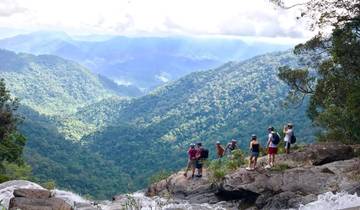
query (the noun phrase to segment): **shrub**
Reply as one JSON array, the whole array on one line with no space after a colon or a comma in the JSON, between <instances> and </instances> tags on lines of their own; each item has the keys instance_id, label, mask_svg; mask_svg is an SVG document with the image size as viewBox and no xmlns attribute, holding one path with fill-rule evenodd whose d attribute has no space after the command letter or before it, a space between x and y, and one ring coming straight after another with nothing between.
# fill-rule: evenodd
<instances>
[{"instance_id":1,"label":"shrub","mask_svg":"<svg viewBox=\"0 0 360 210\"><path fill-rule=\"evenodd\" d=\"M244 165L246 163L245 158L245 154L244 156L243 152L239 149L232 151L231 155L228 161L227 162L227 168L230 170L235 170L242 165Z\"/></svg>"},{"instance_id":2,"label":"shrub","mask_svg":"<svg viewBox=\"0 0 360 210\"><path fill-rule=\"evenodd\" d=\"M225 157L222 161L222 159L217 159L210 162L209 167L208 169L210 173L210 177L209 178L212 183L216 183L217 182L222 181L226 174L227 174L228 170L226 166L226 162L229 160L225 160Z\"/></svg>"},{"instance_id":3,"label":"shrub","mask_svg":"<svg viewBox=\"0 0 360 210\"><path fill-rule=\"evenodd\" d=\"M51 180L48 181L43 183L40 185L46 189L51 190L55 189L56 185L55 181Z\"/></svg>"},{"instance_id":4,"label":"shrub","mask_svg":"<svg viewBox=\"0 0 360 210\"><path fill-rule=\"evenodd\" d=\"M0 174L0 183L2 183L10 180L9 177L5 176Z\"/></svg>"},{"instance_id":5,"label":"shrub","mask_svg":"<svg viewBox=\"0 0 360 210\"><path fill-rule=\"evenodd\" d=\"M231 155L227 157L224 157L221 159L212 160L209 164L208 171L209 169L210 177L210 182L215 183L223 180L226 175L226 174L237 169L241 166L245 164L246 164L245 156L243 152L239 149L232 151Z\"/></svg>"}]
</instances>

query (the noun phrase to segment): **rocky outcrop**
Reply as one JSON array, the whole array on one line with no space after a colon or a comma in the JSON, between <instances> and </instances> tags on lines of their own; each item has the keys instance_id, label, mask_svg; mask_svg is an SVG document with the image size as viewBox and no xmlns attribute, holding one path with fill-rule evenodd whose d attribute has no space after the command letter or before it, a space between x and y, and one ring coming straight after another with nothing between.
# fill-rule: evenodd
<instances>
[{"instance_id":1,"label":"rocky outcrop","mask_svg":"<svg viewBox=\"0 0 360 210\"><path fill-rule=\"evenodd\" d=\"M276 167L273 169L265 169L260 166L266 164L266 157L259 160L259 167L254 171L248 171L242 168L239 169L226 176L223 181L216 183L211 183L207 177L200 179L187 179L180 172L171 176L167 179L154 184L149 187L147 191L147 195L170 196L196 203L214 203L225 201L229 204L236 205L236 208L244 208L251 207L262 209L272 209L295 208L301 204L305 204L314 201L318 195L327 192L333 192L346 191L352 193L360 191L360 159L356 157L352 146L337 144L317 144L303 147L300 150L288 155L277 155L277 164L286 167Z\"/></svg>"},{"instance_id":2,"label":"rocky outcrop","mask_svg":"<svg viewBox=\"0 0 360 210\"><path fill-rule=\"evenodd\" d=\"M39 189L27 189L21 188L23 189L15 189L13 193L14 196L17 197L33 198L36 199L46 199L51 197L51 192L49 190Z\"/></svg>"},{"instance_id":3,"label":"rocky outcrop","mask_svg":"<svg viewBox=\"0 0 360 210\"><path fill-rule=\"evenodd\" d=\"M24 210L72 210L72 207L62 199L51 197L51 192L47 190L41 189L16 189L13 193L15 197L11 198L9 205L9 210L15 210L19 209Z\"/></svg>"},{"instance_id":4,"label":"rocky outcrop","mask_svg":"<svg viewBox=\"0 0 360 210\"><path fill-rule=\"evenodd\" d=\"M48 199L35 198L15 197L10 200L9 209L10 210L15 210L19 209L24 210L72 210L72 207L64 201L58 198L46 198Z\"/></svg>"},{"instance_id":5,"label":"rocky outcrop","mask_svg":"<svg viewBox=\"0 0 360 210\"><path fill-rule=\"evenodd\" d=\"M14 197L13 192L17 189L45 189L39 185L35 183L23 180L12 180L14 181L10 181L3 183L0 184L0 205L8 209L9 205L10 199Z\"/></svg>"},{"instance_id":6,"label":"rocky outcrop","mask_svg":"<svg viewBox=\"0 0 360 210\"><path fill-rule=\"evenodd\" d=\"M5 209L50 209L54 210L61 209L92 210L97 210L101 208L96 203L88 200L76 194L71 192L55 189L50 191L45 189L39 185L35 183L23 180L14 180L0 184L0 209L5 206Z\"/></svg>"}]
</instances>

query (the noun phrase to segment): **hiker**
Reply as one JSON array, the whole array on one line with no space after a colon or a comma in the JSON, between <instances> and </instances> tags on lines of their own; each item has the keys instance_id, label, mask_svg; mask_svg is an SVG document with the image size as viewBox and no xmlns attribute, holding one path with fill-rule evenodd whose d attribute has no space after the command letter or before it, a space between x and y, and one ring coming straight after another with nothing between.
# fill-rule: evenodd
<instances>
[{"instance_id":1,"label":"hiker","mask_svg":"<svg viewBox=\"0 0 360 210\"><path fill-rule=\"evenodd\" d=\"M237 142L235 139L232 139L230 143L227 144L225 151L225 153L230 155L232 151L238 149Z\"/></svg>"},{"instance_id":2,"label":"hiker","mask_svg":"<svg viewBox=\"0 0 360 210\"><path fill-rule=\"evenodd\" d=\"M260 149L260 145L258 141L257 140L257 136L254 134L253 134L250 141L250 149L251 153L249 162L249 166L245 169L250 170L254 170L256 168L257 160L257 159L259 155Z\"/></svg>"},{"instance_id":3,"label":"hiker","mask_svg":"<svg viewBox=\"0 0 360 210\"><path fill-rule=\"evenodd\" d=\"M195 170L196 158L197 150L195 148L195 144L193 143L189 145L191 146L190 147L188 151L188 159L187 168L184 174L185 177L187 177L187 173L191 168L192 172L192 178L194 178Z\"/></svg>"},{"instance_id":4,"label":"hiker","mask_svg":"<svg viewBox=\"0 0 360 210\"><path fill-rule=\"evenodd\" d=\"M223 157L224 155L225 150L219 141L217 141L216 144L217 158L219 159Z\"/></svg>"},{"instance_id":5,"label":"hiker","mask_svg":"<svg viewBox=\"0 0 360 210\"><path fill-rule=\"evenodd\" d=\"M202 177L203 167L204 161L208 158L209 154L209 151L206 149L202 147L202 143L200 141L198 144L197 142L196 155L196 162L195 166L197 170L197 175L194 176L201 178Z\"/></svg>"},{"instance_id":6,"label":"hiker","mask_svg":"<svg viewBox=\"0 0 360 210\"><path fill-rule=\"evenodd\" d=\"M271 125L268 129L268 139L267 143L268 153L268 165L264 167L266 168L270 168L274 166L275 161L275 157L277 153L277 145L278 145L280 141L280 137L278 133L275 132L273 127Z\"/></svg>"},{"instance_id":7,"label":"hiker","mask_svg":"<svg viewBox=\"0 0 360 210\"><path fill-rule=\"evenodd\" d=\"M293 145L296 141L296 140L293 130L293 124L289 123L288 124L284 126L283 132L285 135L284 139L285 145L285 153L288 154L290 153L290 148L292 143Z\"/></svg>"}]
</instances>

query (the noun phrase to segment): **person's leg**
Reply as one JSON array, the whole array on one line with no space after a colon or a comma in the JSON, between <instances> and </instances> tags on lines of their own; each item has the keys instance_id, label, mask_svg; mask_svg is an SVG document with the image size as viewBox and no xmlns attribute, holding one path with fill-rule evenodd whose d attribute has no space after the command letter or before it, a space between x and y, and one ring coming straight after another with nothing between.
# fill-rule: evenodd
<instances>
[{"instance_id":1,"label":"person's leg","mask_svg":"<svg viewBox=\"0 0 360 210\"><path fill-rule=\"evenodd\" d=\"M196 176L195 175L195 164L193 164L192 169L192 177Z\"/></svg>"},{"instance_id":2,"label":"person's leg","mask_svg":"<svg viewBox=\"0 0 360 210\"><path fill-rule=\"evenodd\" d=\"M252 154L249 159L249 163L248 168L251 168L252 166Z\"/></svg>"},{"instance_id":3,"label":"person's leg","mask_svg":"<svg viewBox=\"0 0 360 210\"><path fill-rule=\"evenodd\" d=\"M286 154L290 154L291 143L289 141L288 143L288 150L287 148L288 153Z\"/></svg>"},{"instance_id":4,"label":"person's leg","mask_svg":"<svg viewBox=\"0 0 360 210\"><path fill-rule=\"evenodd\" d=\"M202 168L203 166L201 160L198 160L196 161L197 175L195 176L200 177L202 176Z\"/></svg>"},{"instance_id":5,"label":"person's leg","mask_svg":"<svg viewBox=\"0 0 360 210\"><path fill-rule=\"evenodd\" d=\"M288 147L288 142L286 140L285 145L285 153L288 154L289 154Z\"/></svg>"},{"instance_id":6,"label":"person's leg","mask_svg":"<svg viewBox=\"0 0 360 210\"><path fill-rule=\"evenodd\" d=\"M276 153L274 153L272 159L272 166L276 165L275 164L275 159Z\"/></svg>"},{"instance_id":7,"label":"person's leg","mask_svg":"<svg viewBox=\"0 0 360 210\"><path fill-rule=\"evenodd\" d=\"M269 152L268 157L268 165L272 164L271 163L271 156L272 156Z\"/></svg>"},{"instance_id":8,"label":"person's leg","mask_svg":"<svg viewBox=\"0 0 360 210\"><path fill-rule=\"evenodd\" d=\"M255 169L257 164L257 158L259 157L255 156L254 158L253 169Z\"/></svg>"},{"instance_id":9,"label":"person's leg","mask_svg":"<svg viewBox=\"0 0 360 210\"><path fill-rule=\"evenodd\" d=\"M187 167L184 173L184 176L187 177L187 173L190 168L190 159L187 164Z\"/></svg>"}]
</instances>

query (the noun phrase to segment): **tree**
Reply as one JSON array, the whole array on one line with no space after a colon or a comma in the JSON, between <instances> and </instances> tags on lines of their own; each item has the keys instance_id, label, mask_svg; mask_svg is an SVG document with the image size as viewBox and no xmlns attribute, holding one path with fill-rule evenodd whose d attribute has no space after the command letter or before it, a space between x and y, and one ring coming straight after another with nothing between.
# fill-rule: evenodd
<instances>
[{"instance_id":1,"label":"tree","mask_svg":"<svg viewBox=\"0 0 360 210\"><path fill-rule=\"evenodd\" d=\"M6 88L4 80L0 78L0 170L1 174L5 173L4 163L15 163L19 165L23 164L22 154L25 144L26 140L24 136L20 134L17 130L17 125L23 120L15 113L19 106L19 102L17 98L11 97L10 92Z\"/></svg>"},{"instance_id":2,"label":"tree","mask_svg":"<svg viewBox=\"0 0 360 210\"><path fill-rule=\"evenodd\" d=\"M320 140L339 140L350 143L356 142L360 142L360 2L357 0L311 0L302 4L294 5L302 8L301 18L310 17L312 22L310 28L319 30L318 34L304 44L300 44L295 47L294 53L304 57L304 68L298 69L292 69L286 66L279 69L279 78L287 83L290 87L289 96L294 101L298 101L306 96L310 97L308 109L308 115L316 125L322 127L324 131L320 137ZM281 0L271 0L283 8L291 8L294 6L286 6L286 2Z\"/></svg>"}]
</instances>

